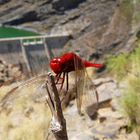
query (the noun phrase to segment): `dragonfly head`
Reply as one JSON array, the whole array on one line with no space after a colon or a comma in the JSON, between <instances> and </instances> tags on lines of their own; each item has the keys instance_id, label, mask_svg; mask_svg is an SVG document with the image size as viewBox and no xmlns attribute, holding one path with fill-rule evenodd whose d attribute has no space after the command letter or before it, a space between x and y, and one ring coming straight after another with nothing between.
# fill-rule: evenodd
<instances>
[{"instance_id":1,"label":"dragonfly head","mask_svg":"<svg viewBox=\"0 0 140 140\"><path fill-rule=\"evenodd\" d=\"M53 58L52 60L51 58L50 65L51 69L57 74L59 74L61 71L61 59L59 58Z\"/></svg>"}]
</instances>

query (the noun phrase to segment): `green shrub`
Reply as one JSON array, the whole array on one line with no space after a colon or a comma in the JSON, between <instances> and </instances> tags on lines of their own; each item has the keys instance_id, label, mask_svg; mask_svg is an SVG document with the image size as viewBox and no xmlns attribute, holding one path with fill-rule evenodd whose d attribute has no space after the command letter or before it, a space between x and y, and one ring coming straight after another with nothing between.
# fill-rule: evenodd
<instances>
[{"instance_id":1,"label":"green shrub","mask_svg":"<svg viewBox=\"0 0 140 140\"><path fill-rule=\"evenodd\" d=\"M129 72L134 75L136 76L140 76L140 43L138 40L137 44L137 48L133 51L135 52L131 53L130 58L128 63L131 65L129 69Z\"/></svg>"},{"instance_id":2,"label":"green shrub","mask_svg":"<svg viewBox=\"0 0 140 140\"><path fill-rule=\"evenodd\" d=\"M107 59L107 68L110 72L112 74L119 80L121 80L125 75L126 77L128 66L128 56L124 54L121 54L118 56L111 57Z\"/></svg>"},{"instance_id":3,"label":"green shrub","mask_svg":"<svg viewBox=\"0 0 140 140\"><path fill-rule=\"evenodd\" d=\"M115 57L110 57L107 61L107 67L110 72L121 82L120 80L122 80L126 82L127 84L126 88L123 90L122 95L119 101L120 105L120 109L123 114L129 119L128 130L130 132L135 128L139 136L140 136L140 41L139 39L136 43L137 46L135 50L131 53L129 55L123 54L120 55Z\"/></svg>"},{"instance_id":4,"label":"green shrub","mask_svg":"<svg viewBox=\"0 0 140 140\"><path fill-rule=\"evenodd\" d=\"M140 77L133 77L128 80L128 84L127 88L122 95L121 99L120 100L120 107L122 112L125 116L129 118L130 125L129 123L129 125L132 130L136 127L140 125L139 123L140 113Z\"/></svg>"}]
</instances>

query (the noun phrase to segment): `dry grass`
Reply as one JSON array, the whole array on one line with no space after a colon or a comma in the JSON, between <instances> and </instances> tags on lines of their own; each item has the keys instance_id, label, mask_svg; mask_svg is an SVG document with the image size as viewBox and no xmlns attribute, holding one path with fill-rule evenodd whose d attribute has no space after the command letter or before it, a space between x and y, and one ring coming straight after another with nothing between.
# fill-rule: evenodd
<instances>
[{"instance_id":1,"label":"dry grass","mask_svg":"<svg viewBox=\"0 0 140 140\"><path fill-rule=\"evenodd\" d=\"M37 85L35 84L31 86L26 86L22 89L18 90L10 95L6 100L2 110L0 114L0 139L7 140L44 140L45 137L47 133L50 120L51 116L48 106L44 103L46 102L36 102L35 99L35 92ZM13 86L13 85L9 86L6 86L1 88L0 93L0 100L4 96L6 92L10 90Z\"/></svg>"}]
</instances>

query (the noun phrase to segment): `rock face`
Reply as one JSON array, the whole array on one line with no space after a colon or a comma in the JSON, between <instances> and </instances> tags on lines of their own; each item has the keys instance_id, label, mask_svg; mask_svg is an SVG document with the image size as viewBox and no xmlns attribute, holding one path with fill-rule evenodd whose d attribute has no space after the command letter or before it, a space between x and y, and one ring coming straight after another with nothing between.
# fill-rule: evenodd
<instances>
[{"instance_id":1,"label":"rock face","mask_svg":"<svg viewBox=\"0 0 140 140\"><path fill-rule=\"evenodd\" d=\"M8 24L15 25L19 25L26 22L31 22L39 20L38 19L37 13L34 11L29 11L29 12L24 14L18 18L12 20L5 23Z\"/></svg>"},{"instance_id":2,"label":"rock face","mask_svg":"<svg viewBox=\"0 0 140 140\"><path fill-rule=\"evenodd\" d=\"M20 76L21 79L22 73L19 67L12 65L8 64L5 62L1 60L0 61L0 85L6 83L4 84L9 84L16 81Z\"/></svg>"},{"instance_id":3,"label":"rock face","mask_svg":"<svg viewBox=\"0 0 140 140\"><path fill-rule=\"evenodd\" d=\"M11 0L0 0L0 4L4 4L10 1Z\"/></svg>"},{"instance_id":4,"label":"rock face","mask_svg":"<svg viewBox=\"0 0 140 140\"><path fill-rule=\"evenodd\" d=\"M133 136L135 140L138 140L138 137L136 133L135 132L131 133L128 133L127 130L128 120L123 116L119 110L115 110L110 106L104 106L100 107L100 104L99 107L99 109L97 111L96 117L90 119L90 117L86 115L88 114L81 115L83 116L78 115L77 110L75 104L75 102L71 102L68 108L68 109L65 110L64 115L65 113L65 118L67 121L67 125L68 135L70 140L78 140L76 139L83 140L104 140L102 139L108 140L112 140L110 139L117 140L131 140ZM106 94L110 95L109 99L111 100L118 99L120 95L120 91L122 90L122 87L116 85L118 84L114 82L112 82L111 78L101 78L95 80L94 83L97 87L98 84L98 88L97 88L99 95L99 104L102 102L107 100L105 96ZM92 106L92 110L94 110L94 107L96 106ZM100 98L102 98L101 101L100 103Z\"/></svg>"},{"instance_id":5,"label":"rock face","mask_svg":"<svg viewBox=\"0 0 140 140\"><path fill-rule=\"evenodd\" d=\"M68 10L75 8L81 3L87 0L56 0L52 2L52 4L53 8L59 11L63 11Z\"/></svg>"},{"instance_id":6,"label":"rock face","mask_svg":"<svg viewBox=\"0 0 140 140\"><path fill-rule=\"evenodd\" d=\"M38 32L55 34L58 33L67 32L72 35L72 39L65 47L66 51L73 50L78 50L82 54L88 58L92 58L93 54L100 55L108 54L112 53L113 54L117 54L121 52L132 51L134 48L133 42L134 43L136 39L136 34L140 26L140 22L135 22L135 17L137 17L140 5L136 2L123 0L98 0L100 1L94 0L42 0L38 1L34 0L27 0L21 1L11 0L11 1L3 5L0 10L0 23L6 25L17 25L30 28L35 28Z\"/></svg>"}]
</instances>

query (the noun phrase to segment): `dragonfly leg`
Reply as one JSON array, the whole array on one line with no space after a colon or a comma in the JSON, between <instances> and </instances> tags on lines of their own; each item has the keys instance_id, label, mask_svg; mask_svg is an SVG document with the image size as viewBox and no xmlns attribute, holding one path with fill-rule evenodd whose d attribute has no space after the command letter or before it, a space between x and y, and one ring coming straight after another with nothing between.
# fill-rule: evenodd
<instances>
[{"instance_id":1,"label":"dragonfly leg","mask_svg":"<svg viewBox=\"0 0 140 140\"><path fill-rule=\"evenodd\" d=\"M62 98L62 102L64 98L65 98L68 91L68 73L66 73L66 91L65 91L63 96L65 97Z\"/></svg>"},{"instance_id":2,"label":"dragonfly leg","mask_svg":"<svg viewBox=\"0 0 140 140\"><path fill-rule=\"evenodd\" d=\"M62 103L66 97L67 99L67 94L69 86L68 88L68 71L66 74L66 91L65 91L61 100Z\"/></svg>"},{"instance_id":3,"label":"dragonfly leg","mask_svg":"<svg viewBox=\"0 0 140 140\"><path fill-rule=\"evenodd\" d=\"M61 85L59 92L62 90L65 78L65 74L66 74L68 74L64 72L63 75L62 79L63 77ZM61 102L63 102L63 101L65 97L66 93L65 92L62 96ZM66 76L67 76L68 75L66 75ZM67 82L67 81L66 80L66 82Z\"/></svg>"},{"instance_id":4,"label":"dragonfly leg","mask_svg":"<svg viewBox=\"0 0 140 140\"><path fill-rule=\"evenodd\" d=\"M59 84L58 83L60 79L60 77L62 73L60 73L55 76L56 80L55 84Z\"/></svg>"},{"instance_id":5,"label":"dragonfly leg","mask_svg":"<svg viewBox=\"0 0 140 140\"><path fill-rule=\"evenodd\" d=\"M64 97L67 95L69 87L69 82L68 71L66 74L66 90L64 94Z\"/></svg>"},{"instance_id":6,"label":"dragonfly leg","mask_svg":"<svg viewBox=\"0 0 140 140\"><path fill-rule=\"evenodd\" d=\"M68 83L69 85L68 80L68 73L66 73L66 91L65 95L68 91L69 86Z\"/></svg>"},{"instance_id":7,"label":"dragonfly leg","mask_svg":"<svg viewBox=\"0 0 140 140\"><path fill-rule=\"evenodd\" d=\"M65 71L63 74L62 81L60 89L60 92L62 90L65 78Z\"/></svg>"}]
</instances>

